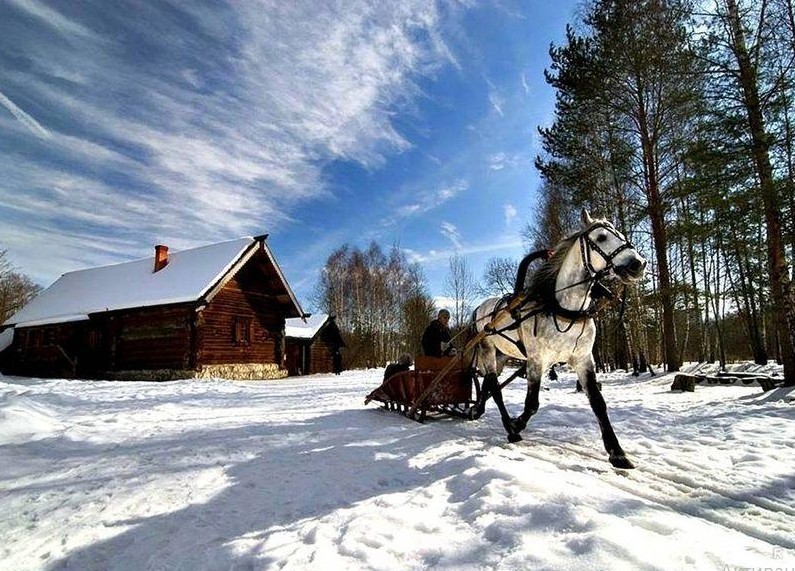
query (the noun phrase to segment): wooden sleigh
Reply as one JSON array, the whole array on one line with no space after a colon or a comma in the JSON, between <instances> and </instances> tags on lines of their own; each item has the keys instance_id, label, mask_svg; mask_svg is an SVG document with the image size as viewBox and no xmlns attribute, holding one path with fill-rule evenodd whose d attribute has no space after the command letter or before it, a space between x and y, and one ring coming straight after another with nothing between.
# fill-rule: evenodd
<instances>
[{"instance_id":1,"label":"wooden sleigh","mask_svg":"<svg viewBox=\"0 0 795 571\"><path fill-rule=\"evenodd\" d=\"M428 413L437 413L467 418L469 409L475 404L480 393L480 385L468 362L464 362L463 356L445 357L423 357L416 357L414 370L396 373L387 379L366 397L365 405L374 400L383 403L385 408L406 414L421 422L425 420Z\"/></svg>"},{"instance_id":2,"label":"wooden sleigh","mask_svg":"<svg viewBox=\"0 0 795 571\"><path fill-rule=\"evenodd\" d=\"M470 363L461 357L417 357L414 370L397 373L386 380L366 397L365 405L372 401L382 402L385 409L395 411L420 422L424 421L429 413L438 413L471 420L479 418L483 413L483 408L490 395L484 395L477 375ZM500 390L504 388L524 373L520 366L511 376L500 384Z\"/></svg>"}]
</instances>

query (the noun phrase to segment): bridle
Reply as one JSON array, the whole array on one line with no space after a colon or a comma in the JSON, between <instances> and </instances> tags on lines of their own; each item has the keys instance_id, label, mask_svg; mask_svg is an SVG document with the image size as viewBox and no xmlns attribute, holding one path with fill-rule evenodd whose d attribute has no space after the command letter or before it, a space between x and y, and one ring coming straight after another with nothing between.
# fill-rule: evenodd
<instances>
[{"instance_id":1,"label":"bridle","mask_svg":"<svg viewBox=\"0 0 795 571\"><path fill-rule=\"evenodd\" d=\"M597 222L579 234L579 243L584 265L589 277L597 281L601 279L608 273L615 268L614 259L622 252L627 249L635 249L630 241L621 235L609 224L605 222ZM607 231L623 242L622 244L609 253L605 252L603 248L595 241L590 236L593 231L600 228ZM597 271L592 264L590 254L592 250L600 255L606 264L605 268Z\"/></svg>"}]
</instances>

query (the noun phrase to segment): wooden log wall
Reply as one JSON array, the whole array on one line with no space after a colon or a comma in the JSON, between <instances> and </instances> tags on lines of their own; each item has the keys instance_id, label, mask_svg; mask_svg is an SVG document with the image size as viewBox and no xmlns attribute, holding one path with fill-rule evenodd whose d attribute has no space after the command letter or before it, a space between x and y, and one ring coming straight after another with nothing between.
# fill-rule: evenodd
<instances>
[{"instance_id":1,"label":"wooden log wall","mask_svg":"<svg viewBox=\"0 0 795 571\"><path fill-rule=\"evenodd\" d=\"M187 368L190 358L190 327L193 311L189 305L156 308L144 308L117 315L117 332L114 336L113 359L111 366L115 370L166 369L180 369Z\"/></svg>"},{"instance_id":2,"label":"wooden log wall","mask_svg":"<svg viewBox=\"0 0 795 571\"><path fill-rule=\"evenodd\" d=\"M309 352L308 343L302 340L290 339L286 339L286 352L285 366L288 370L288 374L292 376L301 374L305 374L304 367L304 351Z\"/></svg>"},{"instance_id":3,"label":"wooden log wall","mask_svg":"<svg viewBox=\"0 0 795 571\"><path fill-rule=\"evenodd\" d=\"M93 316L91 320L18 330L12 362L15 373L34 376L80 376L86 378L102 376L104 372L147 370L196 370L204 364L209 365L268 363L284 366L284 327L286 314L292 315L296 311L284 294L279 277L265 255L260 253L242 268L200 312L196 310L195 303L134 309ZM331 355L319 348L316 359L322 363L328 362L330 371ZM241 323L246 326L241 339Z\"/></svg>"},{"instance_id":4,"label":"wooden log wall","mask_svg":"<svg viewBox=\"0 0 795 571\"><path fill-rule=\"evenodd\" d=\"M282 305L272 296L264 293L261 283L251 283L250 276L244 267L215 297L202 313L201 336L197 359L202 364L250 363L273 363L281 365L284 352L283 339L284 321ZM235 331L238 323L247 320L250 325L247 342L236 341Z\"/></svg>"},{"instance_id":5,"label":"wooden log wall","mask_svg":"<svg viewBox=\"0 0 795 571\"><path fill-rule=\"evenodd\" d=\"M77 376L89 378L95 376L106 353L105 349L101 344L101 335L98 334L96 321L80 321L21 328L15 332L15 340L8 357L7 368L9 372L27 376L54 377L64 377L69 378Z\"/></svg>"},{"instance_id":6,"label":"wooden log wall","mask_svg":"<svg viewBox=\"0 0 795 571\"><path fill-rule=\"evenodd\" d=\"M310 368L312 374L319 373L329 373L333 371L333 347L326 341L321 338L317 338L311 346Z\"/></svg>"},{"instance_id":7,"label":"wooden log wall","mask_svg":"<svg viewBox=\"0 0 795 571\"><path fill-rule=\"evenodd\" d=\"M329 373L334 371L333 357L335 350L338 350L342 341L340 337L339 332L335 324L332 322L325 327L315 339L311 348L311 367L312 373Z\"/></svg>"},{"instance_id":8,"label":"wooden log wall","mask_svg":"<svg viewBox=\"0 0 795 571\"><path fill-rule=\"evenodd\" d=\"M14 351L16 351L10 372L21 375L47 377L71 377L75 375L73 354L68 360L59 348L71 349L71 327L67 324L20 328L15 333Z\"/></svg>"}]
</instances>

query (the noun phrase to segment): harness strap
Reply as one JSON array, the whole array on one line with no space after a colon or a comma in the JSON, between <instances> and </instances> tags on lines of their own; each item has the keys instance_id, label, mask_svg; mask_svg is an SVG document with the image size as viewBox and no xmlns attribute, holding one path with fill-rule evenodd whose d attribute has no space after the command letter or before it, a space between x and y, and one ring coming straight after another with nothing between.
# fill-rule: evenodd
<instances>
[{"instance_id":1,"label":"harness strap","mask_svg":"<svg viewBox=\"0 0 795 571\"><path fill-rule=\"evenodd\" d=\"M522 356L527 357L526 348L520 338L515 340L501 332L494 333L509 342L513 344Z\"/></svg>"}]
</instances>

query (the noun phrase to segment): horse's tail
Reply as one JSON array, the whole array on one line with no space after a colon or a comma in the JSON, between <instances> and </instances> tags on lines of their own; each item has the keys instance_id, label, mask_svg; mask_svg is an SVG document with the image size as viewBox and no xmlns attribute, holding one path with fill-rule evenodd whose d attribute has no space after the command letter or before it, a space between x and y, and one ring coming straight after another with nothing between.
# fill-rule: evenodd
<instances>
[{"instance_id":1,"label":"horse's tail","mask_svg":"<svg viewBox=\"0 0 795 571\"><path fill-rule=\"evenodd\" d=\"M469 336L474 336L481 333L484 327L493 317L493 310L496 310L503 298L497 298L495 297L486 299L477 307L473 310L471 319Z\"/></svg>"},{"instance_id":2,"label":"horse's tail","mask_svg":"<svg viewBox=\"0 0 795 571\"><path fill-rule=\"evenodd\" d=\"M471 321L467 330L464 347L468 347L472 339L479 333L477 325L477 308L472 312ZM471 368L477 370L478 364L478 353L475 347L471 347L469 352L466 352L463 356L464 361L469 363Z\"/></svg>"}]
</instances>

